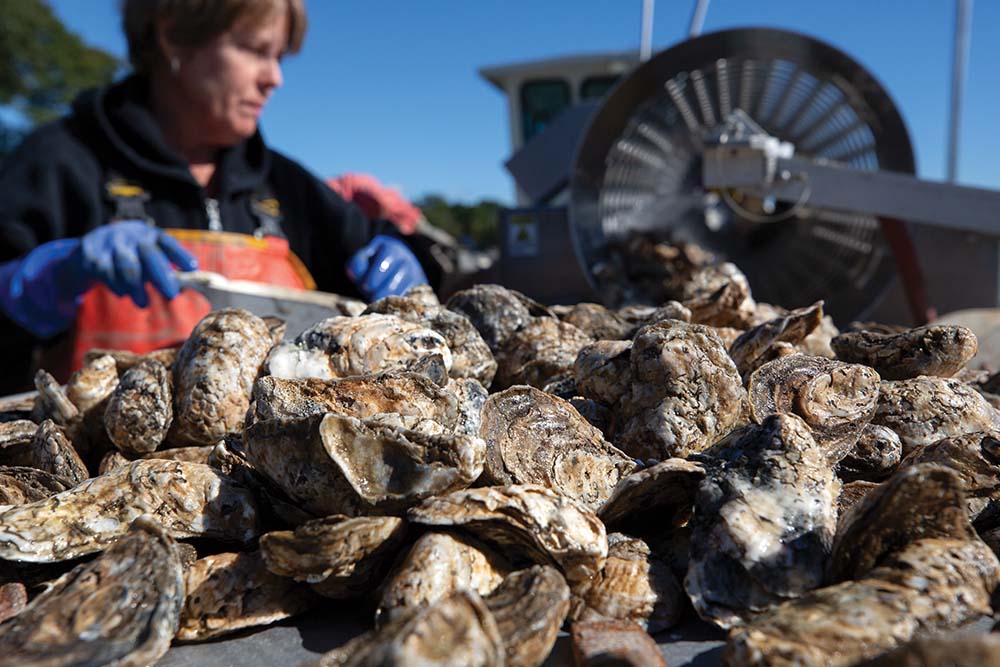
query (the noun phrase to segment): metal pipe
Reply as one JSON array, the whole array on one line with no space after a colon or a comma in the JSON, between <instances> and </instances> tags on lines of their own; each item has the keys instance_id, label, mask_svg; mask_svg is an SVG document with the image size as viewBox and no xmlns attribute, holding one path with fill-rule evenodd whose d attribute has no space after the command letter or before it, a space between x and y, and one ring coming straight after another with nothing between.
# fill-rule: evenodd
<instances>
[{"instance_id":1,"label":"metal pipe","mask_svg":"<svg viewBox=\"0 0 1000 667\"><path fill-rule=\"evenodd\" d=\"M652 40L653 18L655 0L643 0L642 5L641 27L640 38L640 49L639 56L640 62L645 62L650 58L651 54Z\"/></svg>"},{"instance_id":2,"label":"metal pipe","mask_svg":"<svg viewBox=\"0 0 1000 667\"><path fill-rule=\"evenodd\" d=\"M953 61L948 130L947 161L947 180L952 183L957 179L958 152L961 118L961 108L971 36L971 20L973 0L956 0L955 30L953 48Z\"/></svg>"},{"instance_id":3,"label":"metal pipe","mask_svg":"<svg viewBox=\"0 0 1000 667\"><path fill-rule=\"evenodd\" d=\"M696 0L696 4L690 21L688 34L689 38L698 37L701 33L710 0Z\"/></svg>"}]
</instances>

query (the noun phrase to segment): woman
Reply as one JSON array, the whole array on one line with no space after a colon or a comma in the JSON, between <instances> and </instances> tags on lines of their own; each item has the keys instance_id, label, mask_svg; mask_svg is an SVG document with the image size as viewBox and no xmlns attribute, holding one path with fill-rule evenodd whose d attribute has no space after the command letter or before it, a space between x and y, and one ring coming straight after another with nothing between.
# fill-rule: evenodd
<instances>
[{"instance_id":1,"label":"woman","mask_svg":"<svg viewBox=\"0 0 1000 667\"><path fill-rule=\"evenodd\" d=\"M426 281L418 261L401 241L386 235L298 164L265 146L257 122L272 94L282 83L281 58L300 49L307 24L302 0L124 0L122 17L134 73L118 84L79 96L67 118L34 132L0 170L0 309L11 321L0 323L0 352L8 363L0 391L10 392L27 369L30 346L47 339L45 367L56 369L64 380L88 349L98 347L147 351L178 343L210 308L202 296L186 291L180 294L173 268L215 271L232 278L378 298Z\"/></svg>"}]
</instances>

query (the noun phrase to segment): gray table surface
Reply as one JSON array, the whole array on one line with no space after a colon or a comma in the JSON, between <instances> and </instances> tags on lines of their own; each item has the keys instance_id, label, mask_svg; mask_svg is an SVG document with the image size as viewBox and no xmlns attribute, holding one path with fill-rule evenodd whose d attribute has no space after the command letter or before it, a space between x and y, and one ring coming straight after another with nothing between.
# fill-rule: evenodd
<instances>
[{"instance_id":1,"label":"gray table surface","mask_svg":"<svg viewBox=\"0 0 1000 667\"><path fill-rule=\"evenodd\" d=\"M356 603L344 602L331 604L295 619L290 619L274 625L210 642L173 646L155 667L216 667L231 666L248 667L297 666L341 645L368 629L369 624L359 617ZM660 634L655 637L670 667L719 667L725 636L723 632L699 620L690 620L677 628ZM543 667L569 667L573 664L569 635L561 632L554 649Z\"/></svg>"}]
</instances>

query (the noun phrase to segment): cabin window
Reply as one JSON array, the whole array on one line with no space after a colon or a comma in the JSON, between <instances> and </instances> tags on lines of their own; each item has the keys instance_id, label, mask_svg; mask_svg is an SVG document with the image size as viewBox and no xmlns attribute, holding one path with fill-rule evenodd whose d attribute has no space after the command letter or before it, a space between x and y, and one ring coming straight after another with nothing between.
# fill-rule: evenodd
<instances>
[{"instance_id":1,"label":"cabin window","mask_svg":"<svg viewBox=\"0 0 1000 667\"><path fill-rule=\"evenodd\" d=\"M571 104L571 92L569 84L565 80L556 79L527 81L521 86L520 101L523 142L527 142L534 136L539 133L561 112Z\"/></svg>"},{"instance_id":2,"label":"cabin window","mask_svg":"<svg viewBox=\"0 0 1000 667\"><path fill-rule=\"evenodd\" d=\"M619 80L621 76L615 75L599 76L589 77L583 80L580 87L580 100L586 100L600 98L604 96Z\"/></svg>"}]
</instances>

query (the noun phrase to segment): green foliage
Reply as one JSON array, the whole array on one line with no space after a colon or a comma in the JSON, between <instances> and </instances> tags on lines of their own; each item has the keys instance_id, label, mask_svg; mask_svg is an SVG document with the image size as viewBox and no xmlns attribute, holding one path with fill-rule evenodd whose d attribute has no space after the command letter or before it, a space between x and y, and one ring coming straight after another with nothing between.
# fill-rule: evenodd
<instances>
[{"instance_id":1,"label":"green foliage","mask_svg":"<svg viewBox=\"0 0 1000 667\"><path fill-rule=\"evenodd\" d=\"M28 126L48 121L64 113L75 95L83 89L110 82L120 64L116 58L102 50L88 46L76 35L64 27L44 0L0 0L0 105L21 115ZM19 128L8 123L0 124L0 152L9 149Z\"/></svg>"},{"instance_id":2,"label":"green foliage","mask_svg":"<svg viewBox=\"0 0 1000 667\"><path fill-rule=\"evenodd\" d=\"M435 226L449 233L461 241L470 243L474 248L481 250L498 245L497 226L498 209L502 206L497 201L483 200L471 205L456 203L449 203L443 196L430 194L415 202L429 222Z\"/></svg>"}]
</instances>

